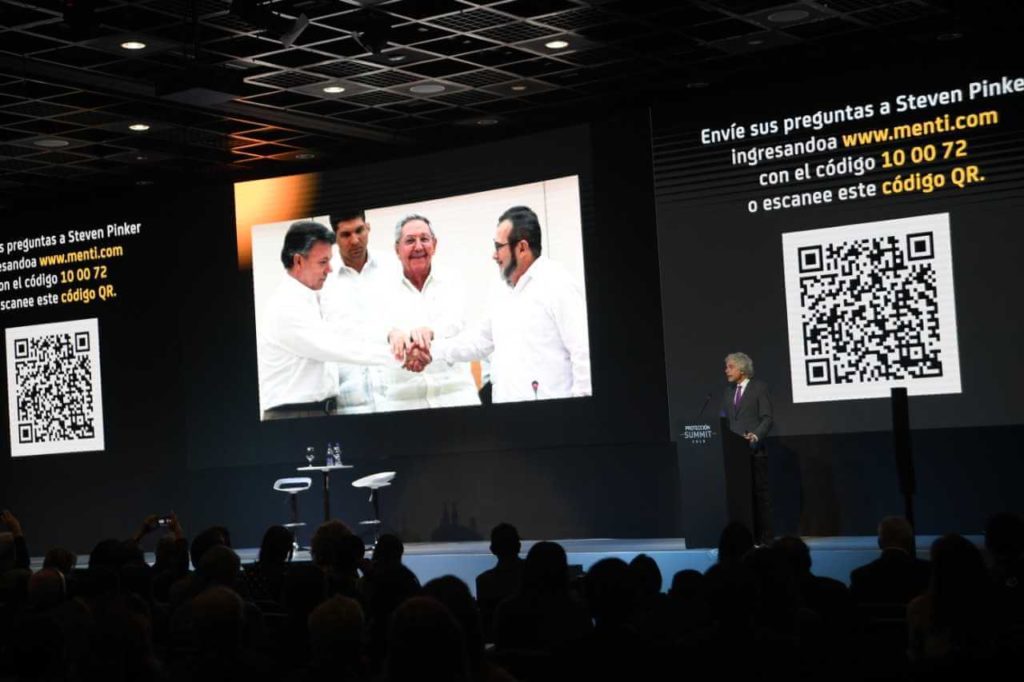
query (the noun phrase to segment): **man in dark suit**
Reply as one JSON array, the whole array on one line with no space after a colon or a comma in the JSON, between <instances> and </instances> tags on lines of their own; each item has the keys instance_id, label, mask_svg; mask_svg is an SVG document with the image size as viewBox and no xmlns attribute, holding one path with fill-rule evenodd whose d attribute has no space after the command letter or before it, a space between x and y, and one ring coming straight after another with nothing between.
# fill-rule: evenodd
<instances>
[{"instance_id":1,"label":"man in dark suit","mask_svg":"<svg viewBox=\"0 0 1024 682\"><path fill-rule=\"evenodd\" d=\"M912 527L904 517L892 516L883 519L878 526L878 544L882 552L880 558L851 571L851 591L855 600L860 604L883 604L904 605L927 589L930 576L930 563L917 558L914 551L914 536Z\"/></svg>"},{"instance_id":2,"label":"man in dark suit","mask_svg":"<svg viewBox=\"0 0 1024 682\"><path fill-rule=\"evenodd\" d=\"M768 464L763 442L773 423L773 410L767 383L753 378L754 370L751 358L743 353L730 353L725 360L725 375L730 384L723 395L722 412L729 420L730 430L747 440L752 450L752 477L754 537L757 544L767 544L773 537L771 518L771 507L768 482Z\"/></svg>"}]
</instances>

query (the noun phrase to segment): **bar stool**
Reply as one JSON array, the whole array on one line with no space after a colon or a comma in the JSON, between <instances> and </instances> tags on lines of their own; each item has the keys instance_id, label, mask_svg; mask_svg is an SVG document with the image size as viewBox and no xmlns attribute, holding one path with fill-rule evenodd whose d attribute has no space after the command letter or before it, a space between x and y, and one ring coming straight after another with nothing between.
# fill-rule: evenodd
<instances>
[{"instance_id":1,"label":"bar stool","mask_svg":"<svg viewBox=\"0 0 1024 682\"><path fill-rule=\"evenodd\" d=\"M397 473L393 471L386 471L369 475L353 481L351 485L356 488L365 488L370 490L369 501L372 505L375 519L360 521L359 525L374 527L374 546L379 536L382 523L380 509L380 489L389 486Z\"/></svg>"},{"instance_id":2,"label":"bar stool","mask_svg":"<svg viewBox=\"0 0 1024 682\"><path fill-rule=\"evenodd\" d=\"M282 525L296 533L296 546L298 546L296 529L308 524L299 520L298 501L298 494L310 488L313 480L309 477L288 477L276 480L273 486L274 490L287 493L289 494L289 504L291 511L291 522Z\"/></svg>"}]
</instances>

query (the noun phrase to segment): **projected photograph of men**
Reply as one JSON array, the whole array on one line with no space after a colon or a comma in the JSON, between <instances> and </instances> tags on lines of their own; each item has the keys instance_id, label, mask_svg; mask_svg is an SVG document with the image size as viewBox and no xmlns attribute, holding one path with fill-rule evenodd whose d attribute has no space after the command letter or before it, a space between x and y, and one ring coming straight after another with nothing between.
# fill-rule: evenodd
<instances>
[{"instance_id":1,"label":"projected photograph of men","mask_svg":"<svg viewBox=\"0 0 1024 682\"><path fill-rule=\"evenodd\" d=\"M484 401L505 402L586 396L591 394L578 179L573 177L376 209L330 209L332 214L251 226L261 413L262 419L476 406ZM286 264L289 282L280 283L284 236L295 222L318 222L323 228L309 254L290 254L297 272L310 272L310 285L302 289ZM294 321L280 311L296 298L306 311L299 328L317 328L315 352L292 341L297 332L271 329Z\"/></svg>"}]
</instances>

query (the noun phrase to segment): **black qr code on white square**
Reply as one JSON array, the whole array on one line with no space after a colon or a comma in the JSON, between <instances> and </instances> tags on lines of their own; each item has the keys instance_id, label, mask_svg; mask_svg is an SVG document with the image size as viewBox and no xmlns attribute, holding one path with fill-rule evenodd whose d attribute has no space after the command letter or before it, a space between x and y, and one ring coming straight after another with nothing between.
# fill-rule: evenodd
<instances>
[{"instance_id":1,"label":"black qr code on white square","mask_svg":"<svg viewBox=\"0 0 1024 682\"><path fill-rule=\"evenodd\" d=\"M896 386L906 387L911 395L961 392L948 213L782 234L791 368L795 402L885 397Z\"/></svg>"},{"instance_id":2,"label":"black qr code on white square","mask_svg":"<svg viewBox=\"0 0 1024 682\"><path fill-rule=\"evenodd\" d=\"M94 318L6 329L7 381L12 457L104 450L103 407L99 355L98 321Z\"/></svg>"}]
</instances>

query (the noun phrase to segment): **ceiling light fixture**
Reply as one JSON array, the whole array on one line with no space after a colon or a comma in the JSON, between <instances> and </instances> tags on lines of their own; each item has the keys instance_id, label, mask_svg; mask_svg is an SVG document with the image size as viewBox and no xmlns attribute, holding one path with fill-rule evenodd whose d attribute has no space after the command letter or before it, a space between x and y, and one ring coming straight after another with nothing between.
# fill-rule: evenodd
<instances>
[{"instance_id":1,"label":"ceiling light fixture","mask_svg":"<svg viewBox=\"0 0 1024 682\"><path fill-rule=\"evenodd\" d=\"M131 41L126 41L120 44L120 47L125 50L133 51L142 50L146 48L147 44L143 42L135 40L129 40Z\"/></svg>"},{"instance_id":2,"label":"ceiling light fixture","mask_svg":"<svg viewBox=\"0 0 1024 682\"><path fill-rule=\"evenodd\" d=\"M314 153L304 152L296 153L294 157L297 160L308 160L316 158L316 156Z\"/></svg>"},{"instance_id":3,"label":"ceiling light fixture","mask_svg":"<svg viewBox=\"0 0 1024 682\"><path fill-rule=\"evenodd\" d=\"M61 148L69 146L70 142L66 140L58 138L41 138L33 142L33 145L49 149Z\"/></svg>"},{"instance_id":4,"label":"ceiling light fixture","mask_svg":"<svg viewBox=\"0 0 1024 682\"><path fill-rule=\"evenodd\" d=\"M522 92L527 90L528 89L526 85L522 84L516 84L511 86L510 87L511 90L517 92Z\"/></svg>"},{"instance_id":5,"label":"ceiling light fixture","mask_svg":"<svg viewBox=\"0 0 1024 682\"><path fill-rule=\"evenodd\" d=\"M805 20L811 15L807 10L799 9L785 9L773 13L767 16L767 20L774 23L791 23Z\"/></svg>"},{"instance_id":6,"label":"ceiling light fixture","mask_svg":"<svg viewBox=\"0 0 1024 682\"><path fill-rule=\"evenodd\" d=\"M569 42L565 40L560 39L556 40L553 40L545 43L545 47L549 49L556 50L563 49L569 47Z\"/></svg>"},{"instance_id":7,"label":"ceiling light fixture","mask_svg":"<svg viewBox=\"0 0 1024 682\"><path fill-rule=\"evenodd\" d=\"M323 92L330 94L339 94L345 92L345 87L336 85L331 86L323 87Z\"/></svg>"},{"instance_id":8,"label":"ceiling light fixture","mask_svg":"<svg viewBox=\"0 0 1024 682\"><path fill-rule=\"evenodd\" d=\"M482 127L491 126L495 125L499 123L499 119L489 118L476 119L475 124Z\"/></svg>"},{"instance_id":9,"label":"ceiling light fixture","mask_svg":"<svg viewBox=\"0 0 1024 682\"><path fill-rule=\"evenodd\" d=\"M136 132L144 132L150 130L150 125L143 123L134 123L129 126L129 129Z\"/></svg>"},{"instance_id":10,"label":"ceiling light fixture","mask_svg":"<svg viewBox=\"0 0 1024 682\"><path fill-rule=\"evenodd\" d=\"M424 95L437 94L445 91L446 87L443 85L435 83L425 83L412 86L409 89L410 93Z\"/></svg>"}]
</instances>

